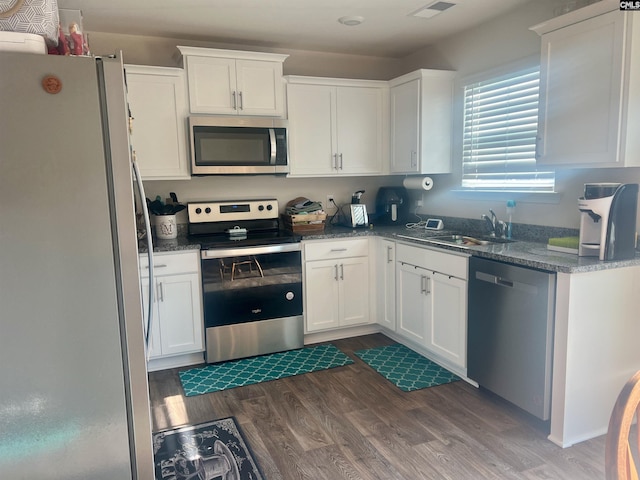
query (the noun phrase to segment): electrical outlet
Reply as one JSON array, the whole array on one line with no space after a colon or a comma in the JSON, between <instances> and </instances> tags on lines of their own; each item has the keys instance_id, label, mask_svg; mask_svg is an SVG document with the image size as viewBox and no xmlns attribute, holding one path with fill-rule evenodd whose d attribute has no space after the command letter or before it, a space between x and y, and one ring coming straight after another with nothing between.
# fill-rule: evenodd
<instances>
[{"instance_id":1,"label":"electrical outlet","mask_svg":"<svg viewBox=\"0 0 640 480\"><path fill-rule=\"evenodd\" d=\"M327 194L326 197L326 203L324 206L324 208L326 212L333 211L337 208L336 207L334 203L334 195L332 194Z\"/></svg>"}]
</instances>

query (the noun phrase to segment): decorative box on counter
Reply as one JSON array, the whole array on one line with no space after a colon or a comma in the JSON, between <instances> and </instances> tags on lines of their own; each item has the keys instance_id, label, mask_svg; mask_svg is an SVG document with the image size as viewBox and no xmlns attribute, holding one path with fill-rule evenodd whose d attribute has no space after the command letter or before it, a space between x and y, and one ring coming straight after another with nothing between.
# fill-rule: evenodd
<instances>
[{"instance_id":1,"label":"decorative box on counter","mask_svg":"<svg viewBox=\"0 0 640 480\"><path fill-rule=\"evenodd\" d=\"M281 216L285 227L295 233L307 233L320 232L324 230L327 213L322 213L320 214L300 214L292 215L284 214Z\"/></svg>"}]
</instances>

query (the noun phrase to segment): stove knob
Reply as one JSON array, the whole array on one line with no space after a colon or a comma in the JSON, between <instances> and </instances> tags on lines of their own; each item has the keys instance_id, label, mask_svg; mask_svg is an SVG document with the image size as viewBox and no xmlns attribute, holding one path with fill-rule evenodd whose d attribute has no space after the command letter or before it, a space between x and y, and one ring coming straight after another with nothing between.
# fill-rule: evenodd
<instances>
[{"instance_id":1,"label":"stove knob","mask_svg":"<svg viewBox=\"0 0 640 480\"><path fill-rule=\"evenodd\" d=\"M264 210L264 206L263 205L259 205L258 209L259 211L263 211Z\"/></svg>"},{"instance_id":2,"label":"stove knob","mask_svg":"<svg viewBox=\"0 0 640 480\"><path fill-rule=\"evenodd\" d=\"M268 204L266 208L267 208L268 211L270 211L274 208L273 207L271 204Z\"/></svg>"},{"instance_id":3,"label":"stove knob","mask_svg":"<svg viewBox=\"0 0 640 480\"><path fill-rule=\"evenodd\" d=\"M197 214L201 214L202 213L202 209L198 207L198 208L195 209L195 213Z\"/></svg>"},{"instance_id":4,"label":"stove knob","mask_svg":"<svg viewBox=\"0 0 640 480\"><path fill-rule=\"evenodd\" d=\"M205 212L206 214L210 214L211 213L211 209L212 208L209 207L205 208Z\"/></svg>"}]
</instances>

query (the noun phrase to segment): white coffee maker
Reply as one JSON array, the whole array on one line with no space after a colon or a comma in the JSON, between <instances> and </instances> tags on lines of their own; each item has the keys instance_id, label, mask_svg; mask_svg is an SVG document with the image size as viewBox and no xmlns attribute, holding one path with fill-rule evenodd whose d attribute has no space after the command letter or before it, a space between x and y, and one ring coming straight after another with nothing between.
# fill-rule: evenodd
<instances>
[{"instance_id":1,"label":"white coffee maker","mask_svg":"<svg viewBox=\"0 0 640 480\"><path fill-rule=\"evenodd\" d=\"M578 256L598 256L600 260L619 260L635 258L635 238L638 195L638 184L600 183L585 184L584 196L578 199L578 207L581 213L579 247Z\"/></svg>"}]
</instances>

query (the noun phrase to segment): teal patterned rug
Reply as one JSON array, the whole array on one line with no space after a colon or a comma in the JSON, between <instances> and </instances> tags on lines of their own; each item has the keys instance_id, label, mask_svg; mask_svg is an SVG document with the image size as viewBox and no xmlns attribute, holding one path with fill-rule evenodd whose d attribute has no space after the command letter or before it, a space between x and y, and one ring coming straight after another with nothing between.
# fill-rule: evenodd
<instances>
[{"instance_id":1,"label":"teal patterned rug","mask_svg":"<svg viewBox=\"0 0 640 480\"><path fill-rule=\"evenodd\" d=\"M391 345L353 352L376 371L403 391L407 392L425 388L450 383L461 379L459 377L401 344Z\"/></svg>"},{"instance_id":2,"label":"teal patterned rug","mask_svg":"<svg viewBox=\"0 0 640 480\"><path fill-rule=\"evenodd\" d=\"M355 363L350 358L332 344L315 346L284 352L215 364L179 372L180 378L185 394L188 397L288 377Z\"/></svg>"}]
</instances>

